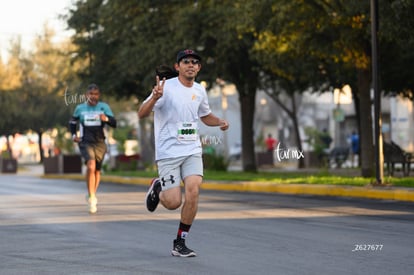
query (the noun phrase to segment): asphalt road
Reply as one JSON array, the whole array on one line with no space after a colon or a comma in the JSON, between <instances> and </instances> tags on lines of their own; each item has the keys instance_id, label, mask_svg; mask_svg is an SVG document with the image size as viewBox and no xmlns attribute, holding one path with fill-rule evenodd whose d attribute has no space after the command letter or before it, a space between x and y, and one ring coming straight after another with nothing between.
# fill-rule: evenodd
<instances>
[{"instance_id":1,"label":"asphalt road","mask_svg":"<svg viewBox=\"0 0 414 275\"><path fill-rule=\"evenodd\" d=\"M28 175L0 175L0 274L236 274L399 274L414 274L414 204L402 202L323 197L268 194L202 191L198 217L191 230L187 244L198 253L197 257L188 259L172 257L170 253L178 225L179 211L167 211L161 207L154 213L147 212L143 202L147 190L143 186L108 183L102 183L99 192L98 214L88 214L85 198L85 185L82 181L42 179Z\"/></svg>"}]
</instances>

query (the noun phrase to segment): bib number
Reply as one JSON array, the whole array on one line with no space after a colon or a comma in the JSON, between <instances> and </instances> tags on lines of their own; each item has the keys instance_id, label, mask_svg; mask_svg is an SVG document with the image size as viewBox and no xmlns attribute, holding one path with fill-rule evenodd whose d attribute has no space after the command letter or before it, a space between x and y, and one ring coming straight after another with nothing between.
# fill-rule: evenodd
<instances>
[{"instance_id":1,"label":"bib number","mask_svg":"<svg viewBox=\"0 0 414 275\"><path fill-rule=\"evenodd\" d=\"M182 123L182 122L177 124L178 130L178 137L177 135L178 140L187 141L196 141L198 138L197 127L197 123L195 122L186 122Z\"/></svg>"},{"instance_id":2,"label":"bib number","mask_svg":"<svg viewBox=\"0 0 414 275\"><path fill-rule=\"evenodd\" d=\"M96 113L92 113L94 114L85 114L84 119L84 125L87 126L101 126L100 114Z\"/></svg>"}]
</instances>

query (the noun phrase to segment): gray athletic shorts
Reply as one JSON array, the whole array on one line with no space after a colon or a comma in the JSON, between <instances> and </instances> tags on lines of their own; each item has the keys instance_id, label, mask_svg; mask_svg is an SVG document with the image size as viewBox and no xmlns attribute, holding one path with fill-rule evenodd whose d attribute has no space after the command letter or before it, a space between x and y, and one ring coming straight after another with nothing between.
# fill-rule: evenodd
<instances>
[{"instance_id":1,"label":"gray athletic shorts","mask_svg":"<svg viewBox=\"0 0 414 275\"><path fill-rule=\"evenodd\" d=\"M166 190L175 187L180 186L181 181L188 176L193 175L198 175L203 176L203 164L202 157L201 153L188 156L173 158L164 159L157 161L158 170L160 182L161 182L162 190Z\"/></svg>"},{"instance_id":2,"label":"gray athletic shorts","mask_svg":"<svg viewBox=\"0 0 414 275\"><path fill-rule=\"evenodd\" d=\"M105 142L91 143L80 142L79 145L80 152L86 163L89 160L95 160L96 162L96 170L101 170L102 163L107 149Z\"/></svg>"}]
</instances>

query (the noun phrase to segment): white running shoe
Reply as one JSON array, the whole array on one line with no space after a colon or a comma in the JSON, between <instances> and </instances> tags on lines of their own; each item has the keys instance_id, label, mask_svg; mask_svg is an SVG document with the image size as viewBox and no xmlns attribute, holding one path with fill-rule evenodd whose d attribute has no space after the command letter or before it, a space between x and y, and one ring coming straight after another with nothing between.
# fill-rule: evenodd
<instances>
[{"instance_id":1,"label":"white running shoe","mask_svg":"<svg viewBox=\"0 0 414 275\"><path fill-rule=\"evenodd\" d=\"M89 212L92 214L96 213L97 211L97 207L98 199L96 197L90 198L89 195L86 195L86 200L88 203Z\"/></svg>"}]
</instances>

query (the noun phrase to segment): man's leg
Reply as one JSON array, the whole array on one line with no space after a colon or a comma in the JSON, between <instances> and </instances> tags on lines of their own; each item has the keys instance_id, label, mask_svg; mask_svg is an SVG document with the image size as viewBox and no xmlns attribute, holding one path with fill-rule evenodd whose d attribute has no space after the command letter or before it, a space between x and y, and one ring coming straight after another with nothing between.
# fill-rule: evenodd
<instances>
[{"instance_id":1,"label":"man's leg","mask_svg":"<svg viewBox=\"0 0 414 275\"><path fill-rule=\"evenodd\" d=\"M95 173L95 183L94 187L95 193L96 195L99 186L101 174L100 170L96 170Z\"/></svg>"},{"instance_id":2,"label":"man's leg","mask_svg":"<svg viewBox=\"0 0 414 275\"><path fill-rule=\"evenodd\" d=\"M198 210L199 194L199 190L203 180L203 169L202 154L196 154L190 156L182 163L181 170L184 183L185 194L184 195L185 199L182 207L181 212L180 226L178 231L177 238L179 240L186 237L194 220Z\"/></svg>"},{"instance_id":3,"label":"man's leg","mask_svg":"<svg viewBox=\"0 0 414 275\"><path fill-rule=\"evenodd\" d=\"M162 180L156 178L152 180L150 188L146 196L146 204L147 208L150 212L154 212L160 202L166 209L171 210L175 210L181 206L182 200L181 188L178 184L178 186L171 187L166 190L162 190Z\"/></svg>"},{"instance_id":4,"label":"man's leg","mask_svg":"<svg viewBox=\"0 0 414 275\"><path fill-rule=\"evenodd\" d=\"M96 174L96 161L92 159L90 160L88 160L86 164L87 168L86 175L86 182L89 196L91 197L95 196L96 192L96 179L97 181Z\"/></svg>"},{"instance_id":5,"label":"man's leg","mask_svg":"<svg viewBox=\"0 0 414 275\"><path fill-rule=\"evenodd\" d=\"M85 160L86 168L86 185L88 193L86 199L88 203L89 211L91 213L96 213L97 209L96 207L97 201L96 195L97 187L96 183L100 178L100 174L96 175L97 167L95 148L94 145L81 142L79 144L79 148L82 156Z\"/></svg>"},{"instance_id":6,"label":"man's leg","mask_svg":"<svg viewBox=\"0 0 414 275\"><path fill-rule=\"evenodd\" d=\"M149 189L146 196L146 204L147 208L151 213L155 210L159 202L167 209L172 210L176 209L180 207L182 202L182 197L180 183L181 183L180 168L181 163L183 162L185 158L181 157L179 158L175 158L163 160L157 162L158 168L159 178L153 179L153 180Z\"/></svg>"},{"instance_id":7,"label":"man's leg","mask_svg":"<svg viewBox=\"0 0 414 275\"><path fill-rule=\"evenodd\" d=\"M191 225L193 222L197 213L198 209L199 193L199 189L202 182L202 177L198 175L191 175L193 176L188 176L184 179L185 193L185 200L181 212L181 222L185 224Z\"/></svg>"},{"instance_id":8,"label":"man's leg","mask_svg":"<svg viewBox=\"0 0 414 275\"><path fill-rule=\"evenodd\" d=\"M182 187L178 186L177 187L173 187L169 189L160 192L159 195L160 201L163 206L167 209L170 210L174 210L180 207L182 202L182 197L181 188Z\"/></svg>"},{"instance_id":9,"label":"man's leg","mask_svg":"<svg viewBox=\"0 0 414 275\"><path fill-rule=\"evenodd\" d=\"M86 179L87 183L88 195L87 199L90 213L96 213L97 211L97 202L96 193L97 187L96 183L98 179L99 182L100 175L101 174L97 175L96 170L96 161L94 160L88 160L86 166L87 164Z\"/></svg>"},{"instance_id":10,"label":"man's leg","mask_svg":"<svg viewBox=\"0 0 414 275\"><path fill-rule=\"evenodd\" d=\"M198 208L198 203L199 189L202 182L203 168L201 154L186 157L182 157L175 159L162 160L157 163L159 171L160 178L152 181L151 186L147 194L146 199L147 209L152 212L156 207L159 201L166 209L173 210L182 206L180 223L177 234L177 238L173 241L173 249L171 253L173 256L188 257L193 257L197 254L192 250L186 247L185 243L185 239L188 234L197 212ZM185 197L184 205L182 205L182 195L180 185L182 175L184 179Z\"/></svg>"},{"instance_id":11,"label":"man's leg","mask_svg":"<svg viewBox=\"0 0 414 275\"><path fill-rule=\"evenodd\" d=\"M95 175L94 192L96 195L100 182L101 175L102 159L101 161L100 159L95 161Z\"/></svg>"},{"instance_id":12,"label":"man's leg","mask_svg":"<svg viewBox=\"0 0 414 275\"><path fill-rule=\"evenodd\" d=\"M192 257L196 256L196 252L186 247L185 240L187 237L198 210L199 192L199 188L202 182L202 177L198 175L187 176L184 180L185 192L185 200L182 207L181 212L181 217L176 240L174 240L173 245L172 255L182 257Z\"/></svg>"},{"instance_id":13,"label":"man's leg","mask_svg":"<svg viewBox=\"0 0 414 275\"><path fill-rule=\"evenodd\" d=\"M100 183L101 173L102 164L107 150L107 146L106 146L105 142L100 142L96 144L94 148L95 148L94 154L95 156L95 169L94 173L95 173L94 189L94 193L96 194Z\"/></svg>"},{"instance_id":14,"label":"man's leg","mask_svg":"<svg viewBox=\"0 0 414 275\"><path fill-rule=\"evenodd\" d=\"M198 205L199 189L202 182L202 177L198 175L187 176L184 180L185 192L185 200L183 206L181 210L181 222L187 224L192 224L195 217L198 209ZM166 208L170 210L174 210L180 207L182 203L181 187L177 186L160 192L159 196L161 204Z\"/></svg>"}]
</instances>

